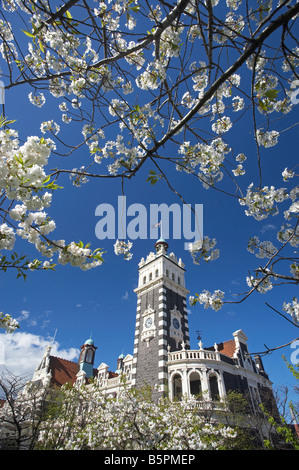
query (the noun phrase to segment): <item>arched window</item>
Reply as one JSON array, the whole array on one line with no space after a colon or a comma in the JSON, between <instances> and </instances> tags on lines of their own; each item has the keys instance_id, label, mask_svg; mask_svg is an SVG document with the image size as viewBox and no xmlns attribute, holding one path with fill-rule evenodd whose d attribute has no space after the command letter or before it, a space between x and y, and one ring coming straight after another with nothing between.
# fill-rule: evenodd
<instances>
[{"instance_id":1,"label":"arched window","mask_svg":"<svg viewBox=\"0 0 299 470\"><path fill-rule=\"evenodd\" d=\"M166 276L169 277L169 271L170 270L166 269Z\"/></svg>"},{"instance_id":2,"label":"arched window","mask_svg":"<svg viewBox=\"0 0 299 470\"><path fill-rule=\"evenodd\" d=\"M180 277L178 277L178 283L180 286Z\"/></svg>"},{"instance_id":3,"label":"arched window","mask_svg":"<svg viewBox=\"0 0 299 470\"><path fill-rule=\"evenodd\" d=\"M211 375L209 378L210 388L210 392L212 401L216 401L220 399L219 393L218 382L216 375Z\"/></svg>"},{"instance_id":4,"label":"arched window","mask_svg":"<svg viewBox=\"0 0 299 470\"><path fill-rule=\"evenodd\" d=\"M144 276L143 279L143 284L147 283L146 282L146 276Z\"/></svg>"},{"instance_id":5,"label":"arched window","mask_svg":"<svg viewBox=\"0 0 299 470\"><path fill-rule=\"evenodd\" d=\"M150 273L149 275L149 279L151 282L152 278L152 273Z\"/></svg>"},{"instance_id":6,"label":"arched window","mask_svg":"<svg viewBox=\"0 0 299 470\"><path fill-rule=\"evenodd\" d=\"M178 374L176 374L173 378L173 398L176 400L180 401L182 398L182 383L181 376Z\"/></svg>"},{"instance_id":7,"label":"arched window","mask_svg":"<svg viewBox=\"0 0 299 470\"><path fill-rule=\"evenodd\" d=\"M173 282L175 280L175 276L173 272L172 274L172 278Z\"/></svg>"},{"instance_id":8,"label":"arched window","mask_svg":"<svg viewBox=\"0 0 299 470\"><path fill-rule=\"evenodd\" d=\"M190 393L191 395L199 397L201 394L202 393L200 376L198 372L192 372L189 377L190 389Z\"/></svg>"},{"instance_id":9,"label":"arched window","mask_svg":"<svg viewBox=\"0 0 299 470\"><path fill-rule=\"evenodd\" d=\"M156 277L158 277L159 273L159 271L160 270L156 269L155 274Z\"/></svg>"},{"instance_id":10,"label":"arched window","mask_svg":"<svg viewBox=\"0 0 299 470\"><path fill-rule=\"evenodd\" d=\"M94 353L92 349L88 349L86 353L85 361L88 363L91 363L92 365L93 361L93 357Z\"/></svg>"}]
</instances>

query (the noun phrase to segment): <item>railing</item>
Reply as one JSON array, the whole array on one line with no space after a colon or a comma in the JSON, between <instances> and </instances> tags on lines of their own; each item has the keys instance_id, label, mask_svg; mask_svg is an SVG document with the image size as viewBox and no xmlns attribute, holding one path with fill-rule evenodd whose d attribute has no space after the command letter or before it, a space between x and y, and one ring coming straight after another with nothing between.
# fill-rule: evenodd
<instances>
[{"instance_id":1,"label":"railing","mask_svg":"<svg viewBox=\"0 0 299 470\"><path fill-rule=\"evenodd\" d=\"M179 351L169 352L168 355L168 363L178 362L187 360L188 361L199 360L197 361L206 360L211 360L215 361L220 360L220 355L218 351L196 350L187 350L183 349Z\"/></svg>"},{"instance_id":2,"label":"railing","mask_svg":"<svg viewBox=\"0 0 299 470\"><path fill-rule=\"evenodd\" d=\"M214 410L221 411L227 411L227 407L226 406L223 402L219 401L196 400L196 401L190 403L190 408L196 408L201 411L216 411Z\"/></svg>"}]
</instances>

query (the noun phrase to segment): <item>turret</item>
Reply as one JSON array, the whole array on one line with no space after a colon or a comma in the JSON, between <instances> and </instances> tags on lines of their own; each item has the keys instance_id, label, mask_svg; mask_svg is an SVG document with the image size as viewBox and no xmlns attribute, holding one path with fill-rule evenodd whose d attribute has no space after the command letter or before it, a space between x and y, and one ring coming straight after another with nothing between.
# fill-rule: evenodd
<instances>
[{"instance_id":1,"label":"turret","mask_svg":"<svg viewBox=\"0 0 299 470\"><path fill-rule=\"evenodd\" d=\"M90 337L81 347L81 351L79 359L79 364L80 370L85 372L86 374L86 378L93 377L93 369L95 354L97 347L94 346L94 342Z\"/></svg>"}]
</instances>

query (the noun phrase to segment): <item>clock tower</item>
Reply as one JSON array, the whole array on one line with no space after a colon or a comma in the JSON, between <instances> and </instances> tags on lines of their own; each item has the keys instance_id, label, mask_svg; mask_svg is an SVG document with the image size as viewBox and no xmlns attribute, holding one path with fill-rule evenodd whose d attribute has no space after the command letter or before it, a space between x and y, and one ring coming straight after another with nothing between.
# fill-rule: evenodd
<instances>
[{"instance_id":1,"label":"clock tower","mask_svg":"<svg viewBox=\"0 0 299 470\"><path fill-rule=\"evenodd\" d=\"M138 286L135 290L137 297L137 308L134 349L132 379L132 385L139 388L146 384L151 386L154 391L155 396L159 397L167 392L167 386L168 372L167 365L168 351L175 351L181 348L182 343L186 349L190 348L188 321L186 303L186 296L189 292L185 287L185 272L184 265L181 259L177 259L174 253L168 254L168 245L165 240L159 239L155 245L155 252L150 252L146 259L142 258L139 264L139 277Z\"/></svg>"}]
</instances>

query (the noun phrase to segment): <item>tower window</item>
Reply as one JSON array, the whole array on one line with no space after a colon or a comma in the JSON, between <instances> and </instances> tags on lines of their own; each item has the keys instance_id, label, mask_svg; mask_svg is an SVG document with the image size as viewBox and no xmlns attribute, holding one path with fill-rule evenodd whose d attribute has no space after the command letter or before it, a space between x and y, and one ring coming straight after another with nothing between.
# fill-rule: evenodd
<instances>
[{"instance_id":1,"label":"tower window","mask_svg":"<svg viewBox=\"0 0 299 470\"><path fill-rule=\"evenodd\" d=\"M143 284L147 283L146 282L146 276L144 276L143 280Z\"/></svg>"},{"instance_id":2,"label":"tower window","mask_svg":"<svg viewBox=\"0 0 299 470\"><path fill-rule=\"evenodd\" d=\"M149 275L149 279L151 282L152 278L152 273L150 273Z\"/></svg>"},{"instance_id":3,"label":"tower window","mask_svg":"<svg viewBox=\"0 0 299 470\"><path fill-rule=\"evenodd\" d=\"M178 283L180 286L180 277L178 277Z\"/></svg>"},{"instance_id":4,"label":"tower window","mask_svg":"<svg viewBox=\"0 0 299 470\"><path fill-rule=\"evenodd\" d=\"M92 349L88 349L86 353L86 356L85 361L89 363L93 363L93 351Z\"/></svg>"},{"instance_id":5,"label":"tower window","mask_svg":"<svg viewBox=\"0 0 299 470\"><path fill-rule=\"evenodd\" d=\"M170 270L166 269L166 276L169 277L169 271Z\"/></svg>"},{"instance_id":6,"label":"tower window","mask_svg":"<svg viewBox=\"0 0 299 470\"><path fill-rule=\"evenodd\" d=\"M172 274L172 278L173 282L175 280L175 276L173 272Z\"/></svg>"},{"instance_id":7,"label":"tower window","mask_svg":"<svg viewBox=\"0 0 299 470\"><path fill-rule=\"evenodd\" d=\"M158 269L156 269L155 276L158 277L159 273Z\"/></svg>"}]
</instances>

